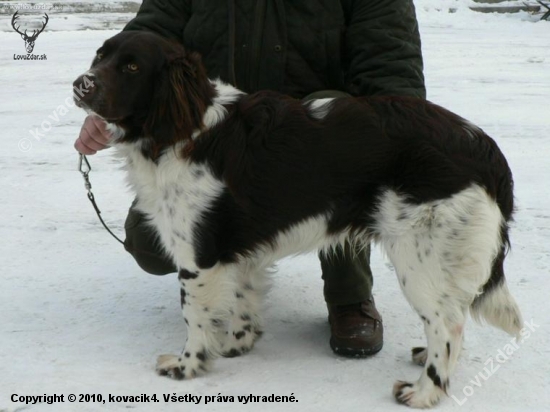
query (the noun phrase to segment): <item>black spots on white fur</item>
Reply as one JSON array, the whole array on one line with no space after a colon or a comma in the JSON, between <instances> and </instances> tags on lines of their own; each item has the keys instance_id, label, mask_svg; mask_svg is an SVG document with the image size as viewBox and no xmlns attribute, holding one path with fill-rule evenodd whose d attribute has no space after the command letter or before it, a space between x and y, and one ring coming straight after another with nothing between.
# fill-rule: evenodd
<instances>
[{"instance_id":1,"label":"black spots on white fur","mask_svg":"<svg viewBox=\"0 0 550 412\"><path fill-rule=\"evenodd\" d=\"M197 278L198 276L198 272L191 272L185 269L180 269L179 274L179 278L182 279L188 280Z\"/></svg>"},{"instance_id":2,"label":"black spots on white fur","mask_svg":"<svg viewBox=\"0 0 550 412\"><path fill-rule=\"evenodd\" d=\"M252 285L251 284L247 282L248 283L245 283L243 287L244 287L245 290L249 290L250 291L254 290Z\"/></svg>"},{"instance_id":3,"label":"black spots on white fur","mask_svg":"<svg viewBox=\"0 0 550 412\"><path fill-rule=\"evenodd\" d=\"M181 288L180 291L181 306L185 305L186 301L186 294L187 296L185 289Z\"/></svg>"},{"instance_id":4,"label":"black spots on white fur","mask_svg":"<svg viewBox=\"0 0 550 412\"><path fill-rule=\"evenodd\" d=\"M168 369L162 369L158 370L159 375L164 376L165 376L169 375L172 379L179 380L185 379L185 366L179 366L181 367L176 367Z\"/></svg>"},{"instance_id":5,"label":"black spots on white fur","mask_svg":"<svg viewBox=\"0 0 550 412\"><path fill-rule=\"evenodd\" d=\"M434 384L443 390L445 390L444 387L445 386L442 382L440 377L434 365L430 363L430 365L427 369L427 373L428 377L432 380Z\"/></svg>"},{"instance_id":6,"label":"black spots on white fur","mask_svg":"<svg viewBox=\"0 0 550 412\"><path fill-rule=\"evenodd\" d=\"M244 331L238 331L240 332L235 332L234 335L235 339L239 340L243 338L246 334L246 332Z\"/></svg>"},{"instance_id":7,"label":"black spots on white fur","mask_svg":"<svg viewBox=\"0 0 550 412\"><path fill-rule=\"evenodd\" d=\"M431 324L430 320L424 316L421 316L421 319L426 323L429 325Z\"/></svg>"},{"instance_id":8,"label":"black spots on white fur","mask_svg":"<svg viewBox=\"0 0 550 412\"><path fill-rule=\"evenodd\" d=\"M178 230L174 230L173 233L173 235L185 242L187 241L187 236L182 232Z\"/></svg>"},{"instance_id":9,"label":"black spots on white fur","mask_svg":"<svg viewBox=\"0 0 550 412\"><path fill-rule=\"evenodd\" d=\"M406 277L407 276L403 275L401 281L403 287L407 286L406 285Z\"/></svg>"},{"instance_id":10,"label":"black spots on white fur","mask_svg":"<svg viewBox=\"0 0 550 412\"><path fill-rule=\"evenodd\" d=\"M189 326L189 322L188 322L187 318L184 318L184 320L187 326Z\"/></svg>"},{"instance_id":11,"label":"black spots on white fur","mask_svg":"<svg viewBox=\"0 0 550 412\"><path fill-rule=\"evenodd\" d=\"M251 332L252 329L252 325L248 324L243 326L243 330L247 332Z\"/></svg>"},{"instance_id":12,"label":"black spots on white fur","mask_svg":"<svg viewBox=\"0 0 550 412\"><path fill-rule=\"evenodd\" d=\"M196 179L200 179L200 178L204 177L205 173L205 171L201 169L194 169L192 172L192 176Z\"/></svg>"},{"instance_id":13,"label":"black spots on white fur","mask_svg":"<svg viewBox=\"0 0 550 412\"><path fill-rule=\"evenodd\" d=\"M223 325L223 321L221 319L213 318L212 320L211 318L211 323L214 327L218 328L222 326Z\"/></svg>"},{"instance_id":14,"label":"black spots on white fur","mask_svg":"<svg viewBox=\"0 0 550 412\"><path fill-rule=\"evenodd\" d=\"M240 316L240 319L244 321L250 321L251 319L250 315L245 313Z\"/></svg>"},{"instance_id":15,"label":"black spots on white fur","mask_svg":"<svg viewBox=\"0 0 550 412\"><path fill-rule=\"evenodd\" d=\"M242 346L239 348L233 348L223 353L222 356L227 357L234 357L239 356L246 353L250 351L252 347Z\"/></svg>"},{"instance_id":16,"label":"black spots on white fur","mask_svg":"<svg viewBox=\"0 0 550 412\"><path fill-rule=\"evenodd\" d=\"M203 362L205 362L207 358L206 353L205 351L201 351L203 352L198 352L196 355L197 359L198 359Z\"/></svg>"},{"instance_id":17,"label":"black spots on white fur","mask_svg":"<svg viewBox=\"0 0 550 412\"><path fill-rule=\"evenodd\" d=\"M451 351L451 349L450 342L447 342L446 345L447 352L447 356L450 357Z\"/></svg>"},{"instance_id":18,"label":"black spots on white fur","mask_svg":"<svg viewBox=\"0 0 550 412\"><path fill-rule=\"evenodd\" d=\"M413 383L403 382L399 382L399 387L394 391L394 395L397 401L398 402L402 404L406 404L408 398L406 396L402 396L405 394L403 393L405 388L413 387Z\"/></svg>"},{"instance_id":19,"label":"black spots on white fur","mask_svg":"<svg viewBox=\"0 0 550 412\"><path fill-rule=\"evenodd\" d=\"M236 298L239 299L243 299L244 297L244 295L242 293L238 292L236 292L235 295Z\"/></svg>"},{"instance_id":20,"label":"black spots on white fur","mask_svg":"<svg viewBox=\"0 0 550 412\"><path fill-rule=\"evenodd\" d=\"M171 218L175 217L176 211L175 207L171 206L169 206L168 209L168 213Z\"/></svg>"},{"instance_id":21,"label":"black spots on white fur","mask_svg":"<svg viewBox=\"0 0 550 412\"><path fill-rule=\"evenodd\" d=\"M422 256L419 250L417 253L418 262L419 261L420 263L424 263L423 262Z\"/></svg>"},{"instance_id":22,"label":"black spots on white fur","mask_svg":"<svg viewBox=\"0 0 550 412\"><path fill-rule=\"evenodd\" d=\"M184 355L187 359L188 358L190 357L190 353L189 352L185 352Z\"/></svg>"}]
</instances>

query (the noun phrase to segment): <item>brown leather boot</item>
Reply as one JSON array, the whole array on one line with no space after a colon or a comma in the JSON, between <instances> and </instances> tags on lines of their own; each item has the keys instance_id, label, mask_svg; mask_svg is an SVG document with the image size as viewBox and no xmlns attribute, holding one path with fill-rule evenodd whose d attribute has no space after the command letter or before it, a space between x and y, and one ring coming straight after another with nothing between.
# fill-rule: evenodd
<instances>
[{"instance_id":1,"label":"brown leather boot","mask_svg":"<svg viewBox=\"0 0 550 412\"><path fill-rule=\"evenodd\" d=\"M327 305L329 313L329 321L331 329L331 334L330 345L334 353L342 356L351 357L366 357L374 354L380 351L383 345L383 330L382 319L375 306L373 297L360 303L345 305Z\"/></svg>"}]
</instances>

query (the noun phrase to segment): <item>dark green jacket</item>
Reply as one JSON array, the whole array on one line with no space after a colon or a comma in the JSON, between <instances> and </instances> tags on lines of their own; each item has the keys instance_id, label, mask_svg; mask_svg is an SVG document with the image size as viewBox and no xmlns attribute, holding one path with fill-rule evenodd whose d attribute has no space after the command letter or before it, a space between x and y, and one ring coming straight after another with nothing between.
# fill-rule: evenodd
<instances>
[{"instance_id":1,"label":"dark green jacket","mask_svg":"<svg viewBox=\"0 0 550 412\"><path fill-rule=\"evenodd\" d=\"M187 48L200 52L210 77L219 77L247 92L263 89L272 89L300 98L318 90L337 89L356 95L409 95L425 97L422 57L418 27L412 0L145 0L136 16L124 30L150 30L182 42Z\"/></svg>"}]
</instances>

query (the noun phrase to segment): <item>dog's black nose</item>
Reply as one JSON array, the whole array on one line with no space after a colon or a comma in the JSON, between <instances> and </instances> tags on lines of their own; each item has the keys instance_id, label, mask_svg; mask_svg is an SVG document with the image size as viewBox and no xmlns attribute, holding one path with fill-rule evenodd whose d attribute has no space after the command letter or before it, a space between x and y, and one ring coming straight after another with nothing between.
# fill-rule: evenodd
<instances>
[{"instance_id":1,"label":"dog's black nose","mask_svg":"<svg viewBox=\"0 0 550 412\"><path fill-rule=\"evenodd\" d=\"M89 74L83 74L74 81L73 86L74 98L77 100L82 100L87 101L95 94L97 90L97 86L95 77Z\"/></svg>"}]
</instances>

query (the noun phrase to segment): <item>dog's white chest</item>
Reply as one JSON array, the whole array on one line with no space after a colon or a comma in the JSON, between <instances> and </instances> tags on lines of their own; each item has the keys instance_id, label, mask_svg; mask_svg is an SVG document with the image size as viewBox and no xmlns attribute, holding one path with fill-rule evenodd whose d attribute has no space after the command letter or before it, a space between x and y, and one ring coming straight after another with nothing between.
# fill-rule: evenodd
<instances>
[{"instance_id":1,"label":"dog's white chest","mask_svg":"<svg viewBox=\"0 0 550 412\"><path fill-rule=\"evenodd\" d=\"M155 163L146 159L138 151L131 151L127 156L128 176L129 182L136 192L138 199L137 208L148 216L153 227L157 230L161 243L165 249L173 258L178 267L190 270L196 269L193 244L194 238L194 229L212 203L219 195L223 188L222 182L214 178L206 166L193 163L177 157L172 153L165 154Z\"/></svg>"}]
</instances>

